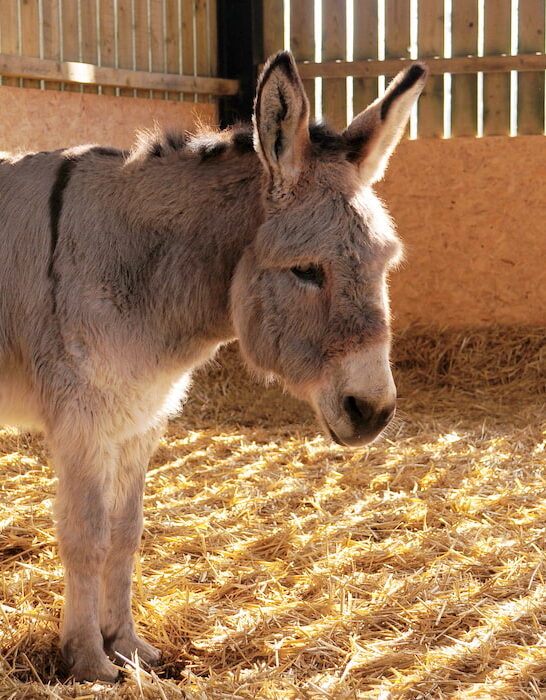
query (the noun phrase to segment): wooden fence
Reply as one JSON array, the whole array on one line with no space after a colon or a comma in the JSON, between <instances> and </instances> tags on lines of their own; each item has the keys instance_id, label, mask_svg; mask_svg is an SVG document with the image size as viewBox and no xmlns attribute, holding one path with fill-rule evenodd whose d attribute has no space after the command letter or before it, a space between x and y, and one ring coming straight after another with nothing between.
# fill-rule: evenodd
<instances>
[{"instance_id":1,"label":"wooden fence","mask_svg":"<svg viewBox=\"0 0 546 700\"><path fill-rule=\"evenodd\" d=\"M0 0L0 75L4 85L128 96L207 102L216 96L234 94L238 88L237 81L217 79L216 0Z\"/></svg>"},{"instance_id":2,"label":"wooden fence","mask_svg":"<svg viewBox=\"0 0 546 700\"><path fill-rule=\"evenodd\" d=\"M289 48L295 53L316 117L324 116L340 128L384 90L385 81L408 60L422 57L431 68L431 77L411 122L410 134L414 137L470 136L545 133L545 0L251 0L262 7L264 59L279 49ZM217 0L0 0L0 79L4 85L200 102L206 102L238 92L238 82L218 77Z\"/></svg>"},{"instance_id":3,"label":"wooden fence","mask_svg":"<svg viewBox=\"0 0 546 700\"><path fill-rule=\"evenodd\" d=\"M431 68L431 76L411 123L411 136L430 137L543 134L545 129L545 0L264 0L264 57L282 48L290 48L296 56L316 117L324 116L339 129L383 91L386 79L402 67L404 60L423 58Z\"/></svg>"}]
</instances>

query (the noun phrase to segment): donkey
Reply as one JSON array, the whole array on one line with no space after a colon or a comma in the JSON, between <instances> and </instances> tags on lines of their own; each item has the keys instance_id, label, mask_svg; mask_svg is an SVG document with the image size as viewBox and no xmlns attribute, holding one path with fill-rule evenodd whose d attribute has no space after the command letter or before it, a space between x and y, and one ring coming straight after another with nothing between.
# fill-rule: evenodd
<instances>
[{"instance_id":1,"label":"donkey","mask_svg":"<svg viewBox=\"0 0 546 700\"><path fill-rule=\"evenodd\" d=\"M389 363L390 337L386 278L389 267L400 257L401 247L386 212L370 187L382 174L426 80L426 67L416 62L393 80L384 96L360 113L342 134L309 122L309 105L292 56L283 51L267 62L258 83L253 126L197 135L149 134L130 153L94 146L16 156L2 155L0 167L0 422L41 428L47 435L58 479L56 524L67 587L60 645L74 679L114 681L119 673L111 659L136 653L148 664L159 662L160 652L138 637L131 614L132 563L141 537L143 484L148 461L168 419L185 398L191 370L212 356L220 345L237 338L246 363L258 374L279 377L294 395L311 403L325 431L340 445L361 446L376 438L394 414L396 394Z\"/></svg>"}]
</instances>

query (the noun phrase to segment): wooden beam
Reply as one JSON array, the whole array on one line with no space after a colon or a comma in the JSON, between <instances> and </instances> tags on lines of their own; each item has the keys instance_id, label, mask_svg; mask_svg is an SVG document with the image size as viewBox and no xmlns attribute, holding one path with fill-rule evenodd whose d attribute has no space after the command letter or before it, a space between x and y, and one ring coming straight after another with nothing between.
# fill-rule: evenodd
<instances>
[{"instance_id":1,"label":"wooden beam","mask_svg":"<svg viewBox=\"0 0 546 700\"><path fill-rule=\"evenodd\" d=\"M496 56L469 56L453 58L427 58L423 60L428 67L431 75L441 75L446 73L459 74L471 74L481 71L487 73L502 73L512 71L546 71L546 54L531 54ZM341 61L316 63L312 62L297 63L301 78L324 77L328 78L353 76L364 77L370 77L382 75L393 75L408 66L412 61L408 59L389 59L384 61L374 60L364 60L351 62Z\"/></svg>"},{"instance_id":2,"label":"wooden beam","mask_svg":"<svg viewBox=\"0 0 546 700\"><path fill-rule=\"evenodd\" d=\"M5 54L0 54L0 75L14 77L61 81L70 83L144 89L162 90L223 96L237 94L239 87L239 81L210 77L190 76L109 68L80 62L65 62Z\"/></svg>"}]
</instances>

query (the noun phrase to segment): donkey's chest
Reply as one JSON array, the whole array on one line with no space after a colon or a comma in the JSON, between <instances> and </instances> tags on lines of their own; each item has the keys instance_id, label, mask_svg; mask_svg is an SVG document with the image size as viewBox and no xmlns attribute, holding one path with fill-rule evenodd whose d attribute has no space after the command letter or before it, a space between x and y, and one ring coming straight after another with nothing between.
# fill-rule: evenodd
<instances>
[{"instance_id":1,"label":"donkey's chest","mask_svg":"<svg viewBox=\"0 0 546 700\"><path fill-rule=\"evenodd\" d=\"M163 375L146 382L129 382L125 384L123 391L117 392L112 404L113 414L113 421L116 437L121 441L126 440L162 425L166 419L180 411L186 396L190 384L191 372L185 372L181 374Z\"/></svg>"},{"instance_id":2,"label":"donkey's chest","mask_svg":"<svg viewBox=\"0 0 546 700\"><path fill-rule=\"evenodd\" d=\"M95 391L104 409L105 427L115 441L123 441L146 432L165 423L166 419L180 411L190 386L192 369L201 364L215 352L217 344L213 345L201 347L199 352L174 363L168 362L155 362L144 351L120 353L113 352L105 356L97 354L88 355L79 365L84 383Z\"/></svg>"}]
</instances>

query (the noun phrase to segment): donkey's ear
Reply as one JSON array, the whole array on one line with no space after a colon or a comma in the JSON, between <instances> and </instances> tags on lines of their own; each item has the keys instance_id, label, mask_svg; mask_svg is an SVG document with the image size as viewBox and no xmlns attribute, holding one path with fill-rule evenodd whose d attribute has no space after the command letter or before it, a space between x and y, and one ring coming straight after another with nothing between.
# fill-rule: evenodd
<instances>
[{"instance_id":1,"label":"donkey's ear","mask_svg":"<svg viewBox=\"0 0 546 700\"><path fill-rule=\"evenodd\" d=\"M383 176L390 156L401 138L413 107L425 84L428 70L423 63L414 63L407 69L399 73L389 85L383 97L379 98L357 116L344 132L347 141L352 144L349 159L358 164L362 181L366 184L372 184Z\"/></svg>"},{"instance_id":2,"label":"donkey's ear","mask_svg":"<svg viewBox=\"0 0 546 700\"><path fill-rule=\"evenodd\" d=\"M309 104L292 55L288 52L280 52L269 60L264 69L258 83L254 114L254 132L255 148L271 178L273 192L279 195L290 190L298 180L305 152L309 142Z\"/></svg>"}]
</instances>

